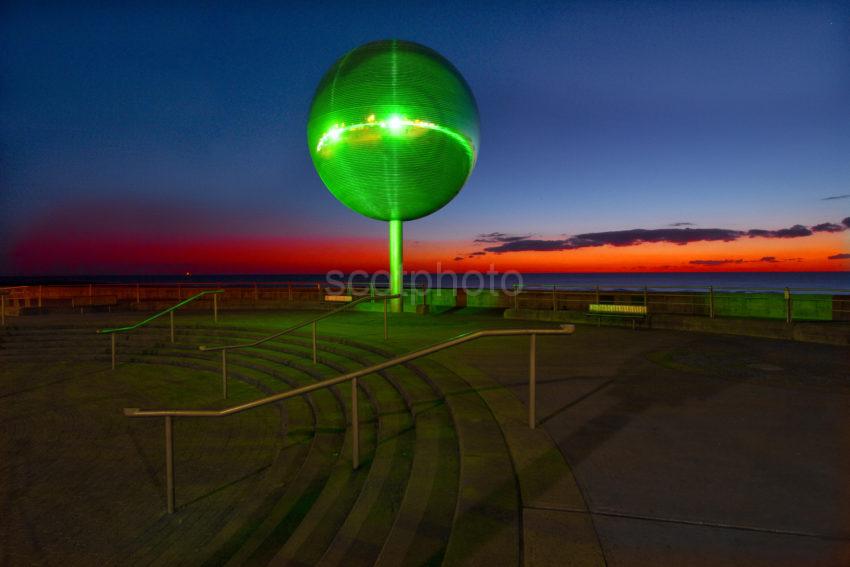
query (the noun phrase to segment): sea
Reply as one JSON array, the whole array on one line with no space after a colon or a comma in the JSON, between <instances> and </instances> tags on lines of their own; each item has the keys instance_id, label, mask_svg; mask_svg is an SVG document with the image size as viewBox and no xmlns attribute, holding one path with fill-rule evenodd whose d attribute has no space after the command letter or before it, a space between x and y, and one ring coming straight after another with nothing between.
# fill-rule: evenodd
<instances>
[{"instance_id":1,"label":"sea","mask_svg":"<svg viewBox=\"0 0 850 567\"><path fill-rule=\"evenodd\" d=\"M413 277L413 284L435 287L451 288L455 287L509 289L516 285L528 288L557 286L562 289L592 289L598 286L605 289L651 289L682 290L712 287L716 290L780 290L784 289L829 292L850 292L850 271L838 272L687 272L639 273L527 273L508 272L488 275L475 272L456 274L418 274ZM230 285L271 285L289 282L295 283L352 281L356 283L368 283L370 277L360 275L349 280L348 276L321 274L285 274L247 274L121 275L13 277L0 277L0 286L51 284L168 284L199 285L216 283ZM386 285L386 276L379 274L371 280L379 286ZM406 283L410 283L412 278L406 277Z\"/></svg>"}]
</instances>

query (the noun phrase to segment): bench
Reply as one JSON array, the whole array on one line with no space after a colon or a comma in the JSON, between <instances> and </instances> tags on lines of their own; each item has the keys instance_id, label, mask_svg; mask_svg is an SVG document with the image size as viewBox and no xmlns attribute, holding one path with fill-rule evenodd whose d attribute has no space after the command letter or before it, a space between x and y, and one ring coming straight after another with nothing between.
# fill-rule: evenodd
<instances>
[{"instance_id":1,"label":"bench","mask_svg":"<svg viewBox=\"0 0 850 567\"><path fill-rule=\"evenodd\" d=\"M329 302L351 302L354 298L350 295L324 295L324 301Z\"/></svg>"},{"instance_id":2,"label":"bench","mask_svg":"<svg viewBox=\"0 0 850 567\"><path fill-rule=\"evenodd\" d=\"M632 328L635 329L635 324L638 319L645 320L648 318L648 310L646 305L605 304L590 304L587 315L591 317L614 317L631 319L632 323ZM597 325L601 324L601 319L597 319Z\"/></svg>"}]
</instances>

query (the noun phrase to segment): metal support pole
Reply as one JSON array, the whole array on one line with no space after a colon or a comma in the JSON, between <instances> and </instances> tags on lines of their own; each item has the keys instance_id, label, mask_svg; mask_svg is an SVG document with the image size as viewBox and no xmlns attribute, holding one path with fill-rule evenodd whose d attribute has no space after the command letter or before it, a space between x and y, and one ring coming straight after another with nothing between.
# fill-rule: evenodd
<instances>
[{"instance_id":1,"label":"metal support pole","mask_svg":"<svg viewBox=\"0 0 850 567\"><path fill-rule=\"evenodd\" d=\"M784 291L785 298L786 302L786 322L791 323L793 319L792 306L792 301L790 289L787 286Z\"/></svg>"},{"instance_id":2,"label":"metal support pole","mask_svg":"<svg viewBox=\"0 0 850 567\"><path fill-rule=\"evenodd\" d=\"M530 338L529 374L529 428L534 429L536 425L536 335L531 333Z\"/></svg>"},{"instance_id":3,"label":"metal support pole","mask_svg":"<svg viewBox=\"0 0 850 567\"><path fill-rule=\"evenodd\" d=\"M223 397L225 400L228 396L227 387L227 369L226 350L222 350L222 389Z\"/></svg>"},{"instance_id":4,"label":"metal support pole","mask_svg":"<svg viewBox=\"0 0 850 567\"><path fill-rule=\"evenodd\" d=\"M173 441L172 416L165 416L165 445L166 467L166 481L167 503L167 510L170 515L174 512L174 482L173 459Z\"/></svg>"},{"instance_id":5,"label":"metal support pole","mask_svg":"<svg viewBox=\"0 0 850 567\"><path fill-rule=\"evenodd\" d=\"M384 298L383 303L383 311L384 333L384 340L388 340L388 300Z\"/></svg>"},{"instance_id":6,"label":"metal support pole","mask_svg":"<svg viewBox=\"0 0 850 567\"><path fill-rule=\"evenodd\" d=\"M647 310L648 313L648 290L646 285L644 288L643 298L644 300L644 306Z\"/></svg>"},{"instance_id":7,"label":"metal support pole","mask_svg":"<svg viewBox=\"0 0 850 567\"><path fill-rule=\"evenodd\" d=\"M556 284L553 284L552 289L552 297L553 311L557 311L556 287Z\"/></svg>"},{"instance_id":8,"label":"metal support pole","mask_svg":"<svg viewBox=\"0 0 850 567\"><path fill-rule=\"evenodd\" d=\"M91 284L89 284L89 297L92 298L93 296L93 285Z\"/></svg>"},{"instance_id":9,"label":"metal support pole","mask_svg":"<svg viewBox=\"0 0 850 567\"><path fill-rule=\"evenodd\" d=\"M600 294L599 285L596 285L595 290L595 303L598 304L599 304L600 300Z\"/></svg>"},{"instance_id":10,"label":"metal support pole","mask_svg":"<svg viewBox=\"0 0 850 567\"><path fill-rule=\"evenodd\" d=\"M714 293L713 286L709 286L709 315L711 319L715 318Z\"/></svg>"},{"instance_id":11,"label":"metal support pole","mask_svg":"<svg viewBox=\"0 0 850 567\"><path fill-rule=\"evenodd\" d=\"M175 342L174 323L174 312L172 311L169 313L170 317L170 334L171 342L173 343Z\"/></svg>"},{"instance_id":12,"label":"metal support pole","mask_svg":"<svg viewBox=\"0 0 850 567\"><path fill-rule=\"evenodd\" d=\"M5 301L6 299L5 294L4 296L0 296L0 324L2 324L2 326L5 326Z\"/></svg>"},{"instance_id":13,"label":"metal support pole","mask_svg":"<svg viewBox=\"0 0 850 567\"><path fill-rule=\"evenodd\" d=\"M136 302L137 304L140 303L140 287L138 283L136 285Z\"/></svg>"},{"instance_id":14,"label":"metal support pole","mask_svg":"<svg viewBox=\"0 0 850 567\"><path fill-rule=\"evenodd\" d=\"M116 364L117 360L116 353L116 333L112 333L111 338L111 366L112 370L116 370Z\"/></svg>"},{"instance_id":15,"label":"metal support pole","mask_svg":"<svg viewBox=\"0 0 850 567\"><path fill-rule=\"evenodd\" d=\"M255 302L257 302L259 298L258 293L258 286L256 282L254 284L254 298Z\"/></svg>"},{"instance_id":16,"label":"metal support pole","mask_svg":"<svg viewBox=\"0 0 850 567\"><path fill-rule=\"evenodd\" d=\"M38 307L40 308L42 307L43 287L42 285L39 285L38 296Z\"/></svg>"},{"instance_id":17,"label":"metal support pole","mask_svg":"<svg viewBox=\"0 0 850 567\"><path fill-rule=\"evenodd\" d=\"M317 362L317 323L315 320L312 324L312 349L313 363L316 364Z\"/></svg>"},{"instance_id":18,"label":"metal support pole","mask_svg":"<svg viewBox=\"0 0 850 567\"><path fill-rule=\"evenodd\" d=\"M516 284L514 284L514 309L518 311L518 298L520 291L521 288Z\"/></svg>"},{"instance_id":19,"label":"metal support pole","mask_svg":"<svg viewBox=\"0 0 850 567\"><path fill-rule=\"evenodd\" d=\"M288 301L290 301L290 303L293 299L292 290L292 285L290 282L288 285Z\"/></svg>"},{"instance_id":20,"label":"metal support pole","mask_svg":"<svg viewBox=\"0 0 850 567\"><path fill-rule=\"evenodd\" d=\"M390 286L390 295L403 294L403 224L401 220L389 220L389 242ZM403 298L398 299L393 299L391 307L393 312L403 312Z\"/></svg>"},{"instance_id":21,"label":"metal support pole","mask_svg":"<svg viewBox=\"0 0 850 567\"><path fill-rule=\"evenodd\" d=\"M359 468L359 420L358 413L357 390L357 377L351 380L351 388L352 403L351 408L352 430L352 461L353 469L355 470Z\"/></svg>"},{"instance_id":22,"label":"metal support pole","mask_svg":"<svg viewBox=\"0 0 850 567\"><path fill-rule=\"evenodd\" d=\"M213 306L214 322L218 323L218 302L217 298L218 296L217 294L213 294Z\"/></svg>"}]
</instances>

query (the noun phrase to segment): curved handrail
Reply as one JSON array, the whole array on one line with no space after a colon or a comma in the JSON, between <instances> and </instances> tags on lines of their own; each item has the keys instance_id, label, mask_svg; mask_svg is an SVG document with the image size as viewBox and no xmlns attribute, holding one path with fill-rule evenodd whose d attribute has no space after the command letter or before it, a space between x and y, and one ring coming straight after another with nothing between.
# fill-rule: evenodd
<instances>
[{"instance_id":1,"label":"curved handrail","mask_svg":"<svg viewBox=\"0 0 850 567\"><path fill-rule=\"evenodd\" d=\"M135 324L123 327L100 329L96 330L98 334L108 334L126 332L130 331L145 325L158 318L174 311L185 305L198 299L203 296L210 294L217 294L224 293L224 290L208 290L199 293L184 300Z\"/></svg>"},{"instance_id":2,"label":"curved handrail","mask_svg":"<svg viewBox=\"0 0 850 567\"><path fill-rule=\"evenodd\" d=\"M123 408L123 414L128 417L163 417L165 424L166 496L168 513L173 513L175 500L174 496L173 419L179 417L221 417L231 415L333 386L347 381L351 382L352 465L355 470L359 467L359 427L357 393L357 378L377 372L451 347L485 337L531 335L529 363L529 427L534 428L536 424L536 335L550 335L573 334L575 325L566 324L557 329L493 329L470 332L362 369L319 382L219 410L147 410L136 408Z\"/></svg>"},{"instance_id":3,"label":"curved handrail","mask_svg":"<svg viewBox=\"0 0 850 567\"><path fill-rule=\"evenodd\" d=\"M301 322L282 330L252 342L218 346L208 346L202 345L197 348L202 351L222 351L257 346L271 340L317 322L360 303L371 300L383 300L386 306L386 300L402 298L401 294L394 295L372 295L363 297L347 303L337 308Z\"/></svg>"},{"instance_id":4,"label":"curved handrail","mask_svg":"<svg viewBox=\"0 0 850 567\"><path fill-rule=\"evenodd\" d=\"M136 408L124 408L124 415L128 417L220 417L234 414L265 405L302 395L387 369L451 347L485 337L532 335L568 335L574 333L575 325L565 324L556 329L492 329L468 332L455 337L365 368L312 384L220 410L147 410Z\"/></svg>"}]
</instances>

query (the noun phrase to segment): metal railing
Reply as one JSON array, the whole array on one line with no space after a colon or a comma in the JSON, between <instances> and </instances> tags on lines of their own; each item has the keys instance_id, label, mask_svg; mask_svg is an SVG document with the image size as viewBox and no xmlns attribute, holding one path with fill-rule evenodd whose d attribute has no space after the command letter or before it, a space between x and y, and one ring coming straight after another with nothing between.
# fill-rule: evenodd
<instances>
[{"instance_id":1,"label":"metal railing","mask_svg":"<svg viewBox=\"0 0 850 567\"><path fill-rule=\"evenodd\" d=\"M319 321L364 302L379 300L383 301L383 320L384 340L388 340L388 300L403 298L401 294L393 295L371 295L359 298L330 311L298 323L287 328L251 342L219 346L199 346L200 351L222 351L222 392L223 398L227 399L227 351L244 348L255 347L284 335L291 333L308 325L312 325L312 360L315 365L318 359L317 350L317 326Z\"/></svg>"},{"instance_id":2,"label":"metal railing","mask_svg":"<svg viewBox=\"0 0 850 567\"><path fill-rule=\"evenodd\" d=\"M116 368L117 359L116 346L116 334L129 332L146 325L164 315L168 314L170 319L170 339L173 344L175 340L174 311L206 295L213 295L213 314L214 322L218 322L218 304L217 295L223 293L225 290L207 290L194 295L133 325L121 327L100 329L96 331L99 334L107 334L111 335L111 347L112 369Z\"/></svg>"},{"instance_id":3,"label":"metal railing","mask_svg":"<svg viewBox=\"0 0 850 567\"><path fill-rule=\"evenodd\" d=\"M846 320L850 315L850 298L835 294L850 294L849 289L813 288L782 288L760 287L664 285L641 286L608 284L591 286L556 284L536 284L525 286L514 285L511 302L514 309L522 308L561 310L580 310L593 303L600 303L648 306L655 313L665 313L707 316L712 319L725 316L782 318L788 323L799 320ZM735 309L729 305L747 306L748 302L761 303L771 302L772 314L759 313L757 309L751 313L747 307ZM818 311L822 314L813 318L812 311Z\"/></svg>"},{"instance_id":4,"label":"metal railing","mask_svg":"<svg viewBox=\"0 0 850 567\"><path fill-rule=\"evenodd\" d=\"M176 418L211 418L228 416L351 381L351 391L352 468L356 470L359 466L359 421L357 407L357 379L458 345L486 337L519 336L530 335L528 402L528 423L530 428L535 429L536 423L536 335L568 335L574 333L575 325L562 325L556 329L493 329L470 332L362 369L319 382L252 401L218 410L148 410L136 408L123 408L124 416L137 418L164 417L166 476L166 496L168 513L173 513L175 497L174 479L173 436L172 420Z\"/></svg>"}]
</instances>

